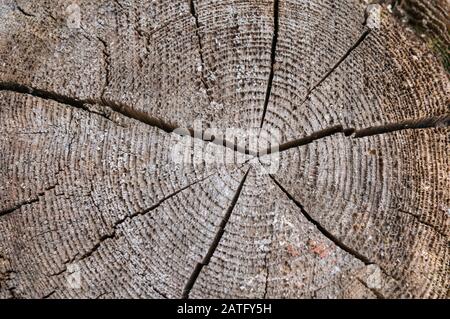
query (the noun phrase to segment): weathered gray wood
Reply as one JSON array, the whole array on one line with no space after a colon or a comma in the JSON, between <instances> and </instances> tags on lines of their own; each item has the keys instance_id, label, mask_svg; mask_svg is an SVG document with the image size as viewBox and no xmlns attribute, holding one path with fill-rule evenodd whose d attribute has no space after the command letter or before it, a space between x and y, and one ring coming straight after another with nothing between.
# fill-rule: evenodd
<instances>
[{"instance_id":1,"label":"weathered gray wood","mask_svg":"<svg viewBox=\"0 0 450 319\"><path fill-rule=\"evenodd\" d=\"M227 191L229 175L217 175L226 168L203 164L175 166L168 151L181 139L177 135L165 133L137 121L122 118L119 125L97 114L17 93L1 92L1 112L2 125L0 143L2 149L17 149L14 153L4 152L4 161L10 164L2 166L2 195L2 208L0 212L0 237L2 256L14 263L14 275L18 276L5 284L14 287L14 295L42 296L57 289L57 296L69 296L71 292L65 292L68 265L77 263L83 272L84 289L70 291L81 296L93 297L106 291L95 282L113 273L98 274L94 269L106 269L122 256L102 256L103 246L130 230L137 238L127 238L134 249L138 249L135 243L144 242L146 251L137 255L157 261L191 271L188 260L176 262L175 247L166 247L171 244L181 246L178 256L193 259L191 266L196 263L196 255L209 248L208 232L214 232L214 221L220 220L220 214L234 190ZM161 223L159 229L170 241L153 239L162 236L145 226L142 235L136 233L136 221ZM153 287L165 295L174 297L181 296L181 288L177 290L169 284L167 288L161 283L147 286L148 293L154 295ZM140 296L139 286L124 287L124 291L107 291L112 296ZM182 272L173 270L173 280L182 286ZM102 258L94 267L90 266L99 254ZM121 276L127 276L126 267L121 265ZM167 246L159 249L152 240ZM222 147L216 146L214 153L220 153ZM150 239L138 238L150 234ZM158 271L165 271L155 267L155 276ZM194 231L191 236L185 231ZM1 289L5 295L9 290Z\"/></svg>"},{"instance_id":2,"label":"weathered gray wood","mask_svg":"<svg viewBox=\"0 0 450 319\"><path fill-rule=\"evenodd\" d=\"M449 176L449 76L426 44L409 32L383 7L378 26L368 25L367 0L275 0L77 1L78 6L56 1L0 1L0 298L144 298L252 297L257 298L443 298L448 294L450 181ZM218 137L228 128L261 130L279 136L280 149L269 148L272 158L280 157L280 170L265 175L259 163L264 150L236 146L251 133L238 133L227 147L196 134L208 128ZM195 141L194 156L207 153L215 160L187 156L183 162L173 154L179 145ZM180 137L177 127L187 128L187 136Z\"/></svg>"}]
</instances>

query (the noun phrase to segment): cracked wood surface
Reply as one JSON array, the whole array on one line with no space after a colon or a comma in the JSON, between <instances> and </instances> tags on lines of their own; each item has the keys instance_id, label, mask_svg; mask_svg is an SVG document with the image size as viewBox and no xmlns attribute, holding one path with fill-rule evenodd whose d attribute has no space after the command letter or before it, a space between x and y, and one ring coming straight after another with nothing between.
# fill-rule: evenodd
<instances>
[{"instance_id":1,"label":"cracked wood surface","mask_svg":"<svg viewBox=\"0 0 450 319\"><path fill-rule=\"evenodd\" d=\"M448 75L426 45L415 39L383 8L379 30L366 27L366 7L360 0L274 0L78 1L81 23L73 28L66 2L0 0L0 177L0 298L143 298L249 298L441 298L447 296L450 253L448 244L450 207ZM228 141L222 132L230 127L263 130L279 136L276 147L254 149L238 144L247 136L237 136ZM196 153L180 162L174 160L174 151L180 143L193 143L195 151L209 154L215 161L195 160ZM259 160L279 155L280 170L264 175ZM81 280L79 289L69 285L75 268ZM230 154L236 159L225 166L220 160Z\"/></svg>"}]
</instances>

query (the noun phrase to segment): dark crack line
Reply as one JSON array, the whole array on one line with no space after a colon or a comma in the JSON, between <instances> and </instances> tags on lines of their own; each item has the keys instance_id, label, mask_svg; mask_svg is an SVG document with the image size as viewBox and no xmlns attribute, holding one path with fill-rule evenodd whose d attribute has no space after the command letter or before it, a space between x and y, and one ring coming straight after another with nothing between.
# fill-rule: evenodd
<instances>
[{"instance_id":1,"label":"dark crack line","mask_svg":"<svg viewBox=\"0 0 450 319\"><path fill-rule=\"evenodd\" d=\"M63 104L95 114L99 115L108 120L112 120L105 114L100 113L92 110L87 107L86 104L101 104L93 100L82 100L75 98L63 95L53 92L39 89L17 83L11 82L0 82L0 91L9 91L18 93L27 94L36 97L57 102Z\"/></svg>"},{"instance_id":2,"label":"dark crack line","mask_svg":"<svg viewBox=\"0 0 450 319\"><path fill-rule=\"evenodd\" d=\"M162 299L169 299L167 295L159 290L159 289L153 286L151 288L162 297L164 298Z\"/></svg>"},{"instance_id":3,"label":"dark crack line","mask_svg":"<svg viewBox=\"0 0 450 319\"><path fill-rule=\"evenodd\" d=\"M17 204L12 207L0 211L0 217L12 213L17 210L19 210L22 206L29 205L35 203L39 201L39 197L34 198L29 200L23 201Z\"/></svg>"},{"instance_id":4,"label":"dark crack line","mask_svg":"<svg viewBox=\"0 0 450 319\"><path fill-rule=\"evenodd\" d=\"M95 299L99 299L104 296L108 294L108 292L103 292L101 293L94 298Z\"/></svg>"},{"instance_id":5,"label":"dark crack line","mask_svg":"<svg viewBox=\"0 0 450 319\"><path fill-rule=\"evenodd\" d=\"M335 236L331 233L317 221L304 209L303 205L292 196L277 180L273 175L269 175L274 182L287 197L298 207L305 218L312 224L327 238L331 241L338 247L363 263L363 264L368 265L375 264L371 260L345 244Z\"/></svg>"},{"instance_id":6,"label":"dark crack line","mask_svg":"<svg viewBox=\"0 0 450 319\"><path fill-rule=\"evenodd\" d=\"M419 215L416 215L412 213L405 210L400 209L396 208L391 208L401 213L411 216L414 220L421 224L430 228L440 235L444 237L445 238L449 237L439 229L437 225L434 225L428 222L423 220Z\"/></svg>"},{"instance_id":7,"label":"dark crack line","mask_svg":"<svg viewBox=\"0 0 450 319\"><path fill-rule=\"evenodd\" d=\"M313 142L327 137L341 133L348 137L355 138L362 138L405 130L416 129L439 128L450 127L450 113L441 115L433 116L416 119L411 119L395 123L390 123L383 125L369 127L361 129L349 128L345 128L341 125L333 126L313 133L305 137L297 139L269 148L264 151L259 151L256 156L260 157L266 155L284 151L309 144Z\"/></svg>"},{"instance_id":8,"label":"dark crack line","mask_svg":"<svg viewBox=\"0 0 450 319\"><path fill-rule=\"evenodd\" d=\"M195 21L195 34L197 39L199 50L199 55L202 69L201 72L201 81L206 91L209 102L212 102L211 94L209 84L208 86L206 75L206 66L203 54L203 47L200 32L200 25L198 15L196 9L194 0L189 0L190 12L190 13L193 17Z\"/></svg>"},{"instance_id":9,"label":"dark crack line","mask_svg":"<svg viewBox=\"0 0 450 319\"><path fill-rule=\"evenodd\" d=\"M411 129L439 128L450 126L450 113L442 115L427 117L416 119L411 119L396 123L391 123L383 125L378 126L374 126L362 129L356 130L352 133L355 138L359 138L382 134L389 133L402 130Z\"/></svg>"},{"instance_id":10,"label":"dark crack line","mask_svg":"<svg viewBox=\"0 0 450 319\"><path fill-rule=\"evenodd\" d=\"M308 136L290 141L258 152L258 157L266 155L285 151L290 149L309 144L317 140L339 133L343 133L344 129L341 125L338 125L328 128L315 132Z\"/></svg>"},{"instance_id":11,"label":"dark crack line","mask_svg":"<svg viewBox=\"0 0 450 319\"><path fill-rule=\"evenodd\" d=\"M271 48L271 63L269 76L267 85L265 98L263 108L263 113L261 118L260 127L261 128L263 127L271 94L272 88L273 87L274 69L276 61L276 51L278 39L279 21L279 0L274 0L273 7L273 21L274 25L272 41Z\"/></svg>"},{"instance_id":12,"label":"dark crack line","mask_svg":"<svg viewBox=\"0 0 450 319\"><path fill-rule=\"evenodd\" d=\"M62 274L66 271L67 271L67 267L64 267L63 269L55 273L52 273L46 274L46 276L51 277L58 276ZM68 264L72 262L73 262L73 260L69 260L69 261L64 262L64 264Z\"/></svg>"},{"instance_id":13,"label":"dark crack line","mask_svg":"<svg viewBox=\"0 0 450 319\"><path fill-rule=\"evenodd\" d=\"M298 207L305 218L311 223L326 237L330 240L338 247L363 263L367 266L372 265L376 265L380 269L382 273L400 282L401 280L392 274L390 274L382 267L378 264L372 261L367 257L361 254L355 250L345 244L332 234L317 221L304 209L303 205L292 196L276 179L273 175L269 174L269 176L274 182L291 201Z\"/></svg>"},{"instance_id":14,"label":"dark crack line","mask_svg":"<svg viewBox=\"0 0 450 319\"><path fill-rule=\"evenodd\" d=\"M359 38L335 64L332 68L325 73L320 80L311 87L307 92L305 96L301 102L298 107L296 106L293 108L296 109L302 106L308 99L312 92L326 80L344 61L349 57L352 52L360 46L360 45L367 37L371 32L371 29L366 29Z\"/></svg>"},{"instance_id":15,"label":"dark crack line","mask_svg":"<svg viewBox=\"0 0 450 319\"><path fill-rule=\"evenodd\" d=\"M138 211L130 215L128 215L114 223L113 227L111 232L100 237L99 241L89 250L83 254L77 259L81 260L90 257L93 253L97 251L105 240L115 238L118 227L127 221L141 215L145 215L150 212L156 209L166 201L175 196L181 192L191 187L208 179L217 174L217 171L203 178L195 181L173 192L159 200L151 206L141 211Z\"/></svg>"},{"instance_id":16,"label":"dark crack line","mask_svg":"<svg viewBox=\"0 0 450 319\"><path fill-rule=\"evenodd\" d=\"M367 283L363 280L359 278L356 279L367 289L375 295L377 299L386 299L384 295L381 292L374 288L369 287Z\"/></svg>"},{"instance_id":17,"label":"dark crack line","mask_svg":"<svg viewBox=\"0 0 450 319\"><path fill-rule=\"evenodd\" d=\"M118 1L120 0L113 0L114 2L120 9L124 9L123 5Z\"/></svg>"},{"instance_id":18,"label":"dark crack line","mask_svg":"<svg viewBox=\"0 0 450 319\"><path fill-rule=\"evenodd\" d=\"M0 211L0 217L10 214L16 211L17 210L21 209L21 207L35 203L39 201L41 196L42 197L45 193L45 192L49 191L55 188L58 184L54 184L44 189L45 190L38 193L37 192L37 196L31 199L24 201L20 202L9 208Z\"/></svg>"},{"instance_id":19,"label":"dark crack line","mask_svg":"<svg viewBox=\"0 0 450 319\"><path fill-rule=\"evenodd\" d=\"M266 299L267 297L268 290L269 286L269 282L270 272L268 266L268 254L265 255L264 261L266 269L265 282L264 286L264 290L263 299Z\"/></svg>"},{"instance_id":20,"label":"dark crack line","mask_svg":"<svg viewBox=\"0 0 450 319\"><path fill-rule=\"evenodd\" d=\"M220 173L216 171L217 172L212 173L181 188L175 191L164 197L148 208L141 211L136 212L130 215L128 215L114 223L112 227L112 232L111 232L100 237L99 241L88 251L83 254L76 259L81 260L89 257L98 250L103 242L108 239L112 239L116 237L117 228L122 224L128 220L130 220L137 216L146 214L156 209L166 201L175 196L181 192L195 185L211 178ZM55 274L50 275L52 276L59 275L65 272L67 268L65 268ZM73 262L78 254L66 263L67 264ZM241 169L248 162L243 164L237 169Z\"/></svg>"},{"instance_id":21,"label":"dark crack line","mask_svg":"<svg viewBox=\"0 0 450 319\"><path fill-rule=\"evenodd\" d=\"M249 168L242 179L225 214L219 226L219 228L207 252L202 261L197 263L191 275L185 285L182 295L182 299L188 299L190 292L194 285L203 267L208 265L213 255L216 250L225 231L226 226L229 220L234 208L237 203L250 170Z\"/></svg>"},{"instance_id":22,"label":"dark crack line","mask_svg":"<svg viewBox=\"0 0 450 319\"><path fill-rule=\"evenodd\" d=\"M24 15L30 17L36 17L36 16L32 14L27 12L22 8L21 7L19 4L18 5L16 1L16 9Z\"/></svg>"},{"instance_id":23,"label":"dark crack line","mask_svg":"<svg viewBox=\"0 0 450 319\"><path fill-rule=\"evenodd\" d=\"M360 37L352 46L336 63L315 85L311 88L308 91L307 95L309 95L320 85L338 68L349 56L354 50L358 48L361 43L365 40L370 33L372 29L366 29L362 34Z\"/></svg>"},{"instance_id":24,"label":"dark crack line","mask_svg":"<svg viewBox=\"0 0 450 319\"><path fill-rule=\"evenodd\" d=\"M41 299L47 299L49 298L56 293L56 290L54 290L41 297Z\"/></svg>"},{"instance_id":25,"label":"dark crack line","mask_svg":"<svg viewBox=\"0 0 450 319\"><path fill-rule=\"evenodd\" d=\"M97 112L86 105L96 105L107 108L126 117L156 128L168 133L174 133L181 136L187 136L227 148L239 153L246 155L256 156L257 152L251 150L229 141L222 137L209 134L205 131L199 131L189 128L184 128L172 123L166 122L161 119L151 116L144 112L134 109L126 104L120 103L102 98L101 100L89 99L79 99L44 90L34 88L21 84L10 82L0 82L0 91L8 91L25 94L44 99L53 101L92 113L100 116L116 124L107 113Z\"/></svg>"},{"instance_id":26,"label":"dark crack line","mask_svg":"<svg viewBox=\"0 0 450 319\"><path fill-rule=\"evenodd\" d=\"M180 193L181 192L193 186L210 178L219 172L215 172L203 178L195 181L175 191L161 199L151 206L141 211L136 212L121 219L115 222L112 226L112 231L100 237L96 243L87 251L83 254L79 255L78 253L69 260L63 264L66 265L59 271L55 273L47 275L51 277L60 275L67 271L67 265L73 262L76 260L80 261L90 257L99 249L106 240L116 238L117 230L119 226L129 220L141 215L144 215L154 210L164 203L164 202Z\"/></svg>"},{"instance_id":27,"label":"dark crack line","mask_svg":"<svg viewBox=\"0 0 450 319\"><path fill-rule=\"evenodd\" d=\"M189 136L193 138L227 148L239 153L255 157L259 157L270 154L285 151L289 149L309 144L317 140L336 134L341 133L354 138L360 138L403 130L410 129L420 129L446 127L450 126L450 114L411 119L395 123L391 123L359 129L351 128L345 128L341 125L337 125L315 132L308 136L281 144L262 151L255 151L242 146L238 143L232 142L221 136L215 136L210 134L206 131L200 131L189 128L182 128L175 124L166 122L161 119L151 116L144 112L132 108L128 105L104 99L99 100L89 99L84 100L66 96L52 92L34 88L21 84L9 82L0 82L0 91L8 91L26 94L36 97L57 102L98 115L116 124L107 113L97 112L86 105L98 105L109 109L126 117L159 129L167 133L172 133L182 136Z\"/></svg>"},{"instance_id":28,"label":"dark crack line","mask_svg":"<svg viewBox=\"0 0 450 319\"><path fill-rule=\"evenodd\" d=\"M108 239L112 239L116 237L116 228L115 228L117 225L112 226L114 227L112 232L104 235L100 237L98 241L91 249L87 251L78 258L78 260L82 260L89 257L98 250L103 243L104 242ZM54 275L56 275L61 274L67 270L67 268L64 268L62 271ZM70 263L74 261L73 259Z\"/></svg>"},{"instance_id":29,"label":"dark crack line","mask_svg":"<svg viewBox=\"0 0 450 319\"><path fill-rule=\"evenodd\" d=\"M264 122L271 93L274 74L274 69L276 53L276 48L278 35L279 23L279 0L274 0L274 34L272 43L271 60L271 71L269 77L268 85L266 93L265 101L264 105L263 114L260 126L262 129ZM371 32L371 29L367 28L365 30L357 40L345 53L333 66L330 70L323 75L320 80L309 89L300 104L301 107L305 103L312 92L319 86L341 65L350 55L354 50L358 48L361 44L368 36ZM367 16L363 24L366 25L367 20Z\"/></svg>"},{"instance_id":30,"label":"dark crack line","mask_svg":"<svg viewBox=\"0 0 450 319\"><path fill-rule=\"evenodd\" d=\"M104 226L107 227L108 225L102 213L102 211L99 206L96 202L94 198L94 188L92 183L90 187L89 197L92 203L96 209L102 221Z\"/></svg>"}]
</instances>

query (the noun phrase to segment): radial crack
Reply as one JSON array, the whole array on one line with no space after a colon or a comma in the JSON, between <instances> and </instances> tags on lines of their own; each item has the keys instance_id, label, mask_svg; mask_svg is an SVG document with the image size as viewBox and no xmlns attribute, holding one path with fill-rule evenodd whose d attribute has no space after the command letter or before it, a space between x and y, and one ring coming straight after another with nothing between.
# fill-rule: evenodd
<instances>
[{"instance_id":1,"label":"radial crack","mask_svg":"<svg viewBox=\"0 0 450 319\"><path fill-rule=\"evenodd\" d=\"M39 197L37 197L32 199L24 201L23 201L17 204L12 207L0 211L0 217L11 213L19 209L23 206L27 205L32 204L39 201Z\"/></svg>"},{"instance_id":2,"label":"radial crack","mask_svg":"<svg viewBox=\"0 0 450 319\"><path fill-rule=\"evenodd\" d=\"M56 290L52 290L52 291L41 297L41 299L47 299L49 298L56 293Z\"/></svg>"},{"instance_id":3,"label":"radial crack","mask_svg":"<svg viewBox=\"0 0 450 319\"><path fill-rule=\"evenodd\" d=\"M212 100L210 94L211 94L209 86L207 82L206 75L206 65L204 59L203 52L203 48L200 33L200 26L198 16L195 5L194 0L189 0L190 12L193 17L195 21L195 32L198 44L199 49L199 53L201 65L201 81L206 91L209 102L213 101Z\"/></svg>"},{"instance_id":4,"label":"radial crack","mask_svg":"<svg viewBox=\"0 0 450 319\"><path fill-rule=\"evenodd\" d=\"M301 146L303 146L324 138L341 133L348 137L355 138L362 138L405 130L412 129L441 128L450 126L450 113L441 115L433 116L416 119L409 119L404 121L359 129L351 128L345 128L341 125L337 125L317 131L305 137L289 141L285 143L271 147L263 151L258 151L257 157L284 151Z\"/></svg>"},{"instance_id":5,"label":"radial crack","mask_svg":"<svg viewBox=\"0 0 450 319\"><path fill-rule=\"evenodd\" d=\"M189 298L189 294L195 283L200 273L204 266L208 265L225 231L225 228L228 222L234 208L238 200L240 195L249 172L250 167L242 179L226 212L220 224L219 223L219 228L207 252L202 261L197 263L192 273L185 286L182 294L182 298L185 299Z\"/></svg>"},{"instance_id":6,"label":"radial crack","mask_svg":"<svg viewBox=\"0 0 450 319\"><path fill-rule=\"evenodd\" d=\"M32 14L27 12L16 2L16 9L22 13L24 15L30 17L36 17L36 16Z\"/></svg>"},{"instance_id":7,"label":"radial crack","mask_svg":"<svg viewBox=\"0 0 450 319\"><path fill-rule=\"evenodd\" d=\"M106 99L80 99L63 95L53 92L35 88L17 83L9 82L0 82L0 91L8 91L26 94L43 99L50 100L95 114L115 123L107 113L101 113L90 108L86 105L96 105L105 108L129 118L159 129L167 133L174 133L183 136L187 136L217 145L225 147L239 153L246 155L256 156L258 152L242 147L235 143L228 141L224 137L211 135L204 131L200 131L189 128L183 128L174 123L166 122L159 118L151 116L142 111L136 110L126 104Z\"/></svg>"},{"instance_id":8,"label":"radial crack","mask_svg":"<svg viewBox=\"0 0 450 319\"><path fill-rule=\"evenodd\" d=\"M377 299L386 299L384 295L376 289L374 288L369 287L369 285L363 280L359 278L356 279L366 288L375 295Z\"/></svg>"},{"instance_id":9,"label":"radial crack","mask_svg":"<svg viewBox=\"0 0 450 319\"><path fill-rule=\"evenodd\" d=\"M308 90L307 95L308 96L334 72L348 57L367 37L370 33L372 29L366 29L361 35L359 38L352 46L336 63L313 87Z\"/></svg>"},{"instance_id":10,"label":"radial crack","mask_svg":"<svg viewBox=\"0 0 450 319\"><path fill-rule=\"evenodd\" d=\"M27 94L36 97L57 102L63 104L71 106L75 108L81 109L90 113L96 114L110 120L106 115L92 110L87 107L86 104L94 104L97 102L93 100L83 100L63 95L53 92L31 87L26 85L21 84L12 82L0 82L0 91L9 91L18 93Z\"/></svg>"},{"instance_id":11,"label":"radial crack","mask_svg":"<svg viewBox=\"0 0 450 319\"><path fill-rule=\"evenodd\" d=\"M319 81L314 84L307 92L305 96L298 107L300 107L306 102L313 91L319 86L338 68L350 55L367 37L370 33L372 29L366 29L361 35L358 39L346 52L333 66L333 67L324 74Z\"/></svg>"},{"instance_id":12,"label":"radial crack","mask_svg":"<svg viewBox=\"0 0 450 319\"><path fill-rule=\"evenodd\" d=\"M55 273L48 275L51 276L55 276L60 275L67 270L67 264L72 263L75 259L82 260L88 258L94 254L102 245L107 239L112 239L116 238L117 230L119 226L127 221L132 219L137 216L144 215L157 208L166 201L171 198L175 196L181 192L189 188L214 176L218 172L214 172L203 178L195 181L169 194L155 203L151 206L141 211L138 211L130 215L127 215L123 218L115 222L112 226L112 231L100 237L96 243L87 251L81 255L77 259L78 253L73 257L69 261L65 262L65 267L61 270Z\"/></svg>"},{"instance_id":13,"label":"radial crack","mask_svg":"<svg viewBox=\"0 0 450 319\"><path fill-rule=\"evenodd\" d=\"M267 85L265 98L263 108L263 112L261 120L260 127L261 128L263 127L268 106L271 94L273 83L274 74L274 70L276 59L276 51L278 38L279 22L279 0L274 0L273 7L273 22L274 26L273 33L271 48L271 63L269 76Z\"/></svg>"},{"instance_id":14,"label":"radial crack","mask_svg":"<svg viewBox=\"0 0 450 319\"><path fill-rule=\"evenodd\" d=\"M326 237L330 240L338 247L363 263L367 266L371 265L375 265L380 268L383 274L392 278L398 281L402 281L394 275L388 273L385 269L378 264L372 261L367 257L361 254L352 248L348 246L341 241L335 236L331 233L325 228L317 221L304 209L303 205L290 194L276 179L273 175L269 174L269 176L274 182L289 199L298 207L305 218L312 224Z\"/></svg>"},{"instance_id":15,"label":"radial crack","mask_svg":"<svg viewBox=\"0 0 450 319\"><path fill-rule=\"evenodd\" d=\"M258 151L258 156L262 156L279 152L282 152L290 149L309 144L315 141L335 134L344 132L344 128L340 125L336 125L313 133L305 137L297 139L278 145L269 148L263 151Z\"/></svg>"},{"instance_id":16,"label":"radial crack","mask_svg":"<svg viewBox=\"0 0 450 319\"><path fill-rule=\"evenodd\" d=\"M375 264L369 258L361 254L352 248L348 246L332 234L306 211L301 203L294 198L277 180L273 175L269 175L274 182L280 189L290 200L294 202L297 207L298 207L305 218L312 224L327 238L331 241L338 247L360 261L366 265Z\"/></svg>"},{"instance_id":17,"label":"radial crack","mask_svg":"<svg viewBox=\"0 0 450 319\"><path fill-rule=\"evenodd\" d=\"M115 4L116 2L117 6L119 6L120 9L124 9L123 5L118 1L120 0L113 0Z\"/></svg>"},{"instance_id":18,"label":"radial crack","mask_svg":"<svg viewBox=\"0 0 450 319\"><path fill-rule=\"evenodd\" d=\"M151 288L162 297L165 299L169 299L169 298L166 294L162 292L158 289L156 287L152 286Z\"/></svg>"},{"instance_id":19,"label":"radial crack","mask_svg":"<svg viewBox=\"0 0 450 319\"><path fill-rule=\"evenodd\" d=\"M189 136L193 138L227 148L239 153L256 157L283 151L308 144L320 139L339 133L343 133L347 136L353 136L353 138L359 138L409 129L417 129L446 127L450 125L450 117L449 113L441 115L405 120L400 122L387 124L360 129L350 128L345 128L341 125L337 125L315 132L308 136L287 142L264 150L255 151L242 146L238 143L232 142L221 136L215 136L203 131L195 130L191 128L182 128L175 124L166 122L159 118L153 117L142 111L136 110L125 104L103 99L99 100L91 99L80 99L63 95L53 92L35 88L29 86L11 82L0 82L0 91L8 91L32 95L32 96L54 101L95 114L115 123L106 112L104 113L93 110L87 105L97 105L101 107L107 108L126 117L159 129L167 133L173 133L183 136Z\"/></svg>"},{"instance_id":20,"label":"radial crack","mask_svg":"<svg viewBox=\"0 0 450 319\"><path fill-rule=\"evenodd\" d=\"M353 136L356 138L368 137L369 136L388 133L402 130L411 129L437 128L450 126L450 113L441 115L407 120L401 122L385 124L386 125L374 126L357 130L354 131Z\"/></svg>"},{"instance_id":21,"label":"radial crack","mask_svg":"<svg viewBox=\"0 0 450 319\"><path fill-rule=\"evenodd\" d=\"M127 221L141 215L144 215L156 209L166 201L175 196L181 192L195 185L208 179L217 174L217 171L203 178L195 181L169 194L161 199L151 206L141 211L138 211L130 215L127 215L123 218L115 222L110 233L104 235L100 237L99 241L89 250L82 255L79 259L80 260L90 257L94 252L96 252L101 245L105 240L115 238L118 227Z\"/></svg>"},{"instance_id":22,"label":"radial crack","mask_svg":"<svg viewBox=\"0 0 450 319\"><path fill-rule=\"evenodd\" d=\"M59 184L54 184L44 189L44 191L37 193L37 196L31 199L20 202L11 207L0 211L0 217L4 216L13 212L20 209L21 207L35 203L39 201L40 197L44 195L46 191L48 191L53 189Z\"/></svg>"}]
</instances>

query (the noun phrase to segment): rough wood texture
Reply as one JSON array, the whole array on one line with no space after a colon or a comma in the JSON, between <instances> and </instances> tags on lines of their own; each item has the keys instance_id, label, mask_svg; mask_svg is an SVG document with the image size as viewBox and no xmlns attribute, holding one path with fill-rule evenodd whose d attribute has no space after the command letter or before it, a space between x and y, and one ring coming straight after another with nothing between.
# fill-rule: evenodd
<instances>
[{"instance_id":1,"label":"rough wood texture","mask_svg":"<svg viewBox=\"0 0 450 319\"><path fill-rule=\"evenodd\" d=\"M73 1L0 1L0 298L146 298L201 298L205 297L280 298L444 298L448 295L450 254L449 247L450 189L449 164L449 77L428 46L414 37L383 7L377 28L369 27L365 1L353 0L242 0ZM207 128L220 135L228 128L253 128L279 136L279 149L268 150L280 159L280 169L267 175L260 167L264 149L239 148L236 144L248 136L238 135L231 145L196 135ZM173 151L181 143L195 142L197 149L180 163L173 160ZM199 153L211 155L212 161L193 160ZM188 128L186 136L180 136L177 127ZM232 160L221 164L231 149Z\"/></svg>"},{"instance_id":2,"label":"rough wood texture","mask_svg":"<svg viewBox=\"0 0 450 319\"><path fill-rule=\"evenodd\" d=\"M450 72L450 16L450 2L447 0L435 0L431 1L425 0L398 0L392 1L392 10L395 15L400 18L403 23L411 27L419 36L425 40L428 45L441 59L447 71Z\"/></svg>"}]
</instances>

